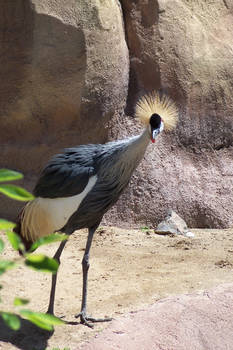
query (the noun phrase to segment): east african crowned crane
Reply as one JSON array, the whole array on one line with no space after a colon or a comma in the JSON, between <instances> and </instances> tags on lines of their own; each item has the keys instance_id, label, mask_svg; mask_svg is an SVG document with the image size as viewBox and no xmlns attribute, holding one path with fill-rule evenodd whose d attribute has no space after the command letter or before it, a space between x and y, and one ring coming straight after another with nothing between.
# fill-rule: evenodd
<instances>
[{"instance_id":1,"label":"east african crowned crane","mask_svg":"<svg viewBox=\"0 0 233 350\"><path fill-rule=\"evenodd\" d=\"M152 93L141 98L136 106L136 115L145 125L145 129L140 135L104 144L89 144L65 149L63 154L59 154L53 157L42 172L33 192L36 198L27 204L22 211L17 231L28 249L36 239L58 231L71 235L76 230L88 227L88 237L82 262L83 280L82 300L81 311L76 317L80 317L80 322L92 328L92 322L107 321L111 319L94 319L86 315L87 283L89 264L89 253L94 233L101 222L103 216L116 201L129 182L133 172L140 162L150 141L154 142L156 137L164 128L168 130L174 127L178 118L178 111L173 102L167 96L161 96L157 93ZM48 312L53 314L56 282L57 275L53 275ZM66 241L62 241L54 257L60 262L60 257Z\"/></svg>"}]
</instances>

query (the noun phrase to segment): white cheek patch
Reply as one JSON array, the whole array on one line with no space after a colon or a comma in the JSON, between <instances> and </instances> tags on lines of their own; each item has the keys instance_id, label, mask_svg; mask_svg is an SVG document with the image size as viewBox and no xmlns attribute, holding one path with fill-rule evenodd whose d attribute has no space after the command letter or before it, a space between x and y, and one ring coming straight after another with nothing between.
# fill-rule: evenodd
<instances>
[{"instance_id":1,"label":"white cheek patch","mask_svg":"<svg viewBox=\"0 0 233 350\"><path fill-rule=\"evenodd\" d=\"M164 129L164 125L163 121L161 121L160 132L161 133Z\"/></svg>"},{"instance_id":2,"label":"white cheek patch","mask_svg":"<svg viewBox=\"0 0 233 350\"><path fill-rule=\"evenodd\" d=\"M72 215L79 207L82 201L95 184L97 180L97 175L90 177L87 185L84 190L80 193L71 197L57 198L52 199L48 198L44 198L38 197L40 204L43 208L48 214L54 226L54 231L61 229L66 224L68 220Z\"/></svg>"}]
</instances>

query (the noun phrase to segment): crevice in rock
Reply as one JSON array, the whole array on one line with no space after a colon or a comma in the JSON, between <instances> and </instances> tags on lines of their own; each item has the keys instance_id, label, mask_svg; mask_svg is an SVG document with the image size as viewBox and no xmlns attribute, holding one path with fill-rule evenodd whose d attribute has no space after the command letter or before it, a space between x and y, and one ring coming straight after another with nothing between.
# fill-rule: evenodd
<instances>
[{"instance_id":1,"label":"crevice in rock","mask_svg":"<svg viewBox=\"0 0 233 350\"><path fill-rule=\"evenodd\" d=\"M131 60L132 54L132 49L131 51L129 36L128 36L126 12L127 12L125 0L119 0L119 1L121 8L125 34L125 40L128 48L129 58L129 73L128 88L126 101L125 114L128 115L133 115L134 109L133 111L132 104L133 106L131 99L131 92L136 86L136 91L137 89L137 81L135 73L132 68ZM131 108L129 106L130 104Z\"/></svg>"},{"instance_id":2,"label":"crevice in rock","mask_svg":"<svg viewBox=\"0 0 233 350\"><path fill-rule=\"evenodd\" d=\"M150 31L155 32L152 28L154 25L158 23L160 10L158 1L150 0L145 4L135 1L128 2L127 0L119 0L121 7L125 30L125 38L129 52L129 74L128 93L126 102L125 115L133 115L136 101L142 94L155 89L159 89L161 87L159 66L154 59L153 62L147 53L148 47L144 47L144 42L143 38L147 36ZM150 73L153 71L157 78L152 80L153 74ZM137 28L139 32L137 34Z\"/></svg>"},{"instance_id":3,"label":"crevice in rock","mask_svg":"<svg viewBox=\"0 0 233 350\"><path fill-rule=\"evenodd\" d=\"M232 143L228 142L224 144L215 145L217 146L213 147L214 150L218 151L224 149L228 149L233 146Z\"/></svg>"},{"instance_id":4,"label":"crevice in rock","mask_svg":"<svg viewBox=\"0 0 233 350\"><path fill-rule=\"evenodd\" d=\"M229 4L228 6L227 0L223 0L224 5L228 10L229 8Z\"/></svg>"}]
</instances>

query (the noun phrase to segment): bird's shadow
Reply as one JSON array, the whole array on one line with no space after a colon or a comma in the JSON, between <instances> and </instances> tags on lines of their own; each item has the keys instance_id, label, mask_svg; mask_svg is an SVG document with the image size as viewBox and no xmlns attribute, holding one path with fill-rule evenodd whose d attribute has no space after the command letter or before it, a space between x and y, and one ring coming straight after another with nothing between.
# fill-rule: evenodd
<instances>
[{"instance_id":1,"label":"bird's shadow","mask_svg":"<svg viewBox=\"0 0 233 350\"><path fill-rule=\"evenodd\" d=\"M0 317L0 342L10 343L20 349L25 350L43 350L47 348L49 338L53 335L54 331L47 331L42 329L38 327L32 323L20 317L21 326L19 330L15 331L9 328ZM64 320L65 324L70 325L78 325L81 323L77 321L68 321Z\"/></svg>"},{"instance_id":2,"label":"bird's shadow","mask_svg":"<svg viewBox=\"0 0 233 350\"><path fill-rule=\"evenodd\" d=\"M20 349L25 350L43 350L47 348L48 339L52 336L53 332L47 331L39 328L35 325L28 321L20 318L21 326L19 330L15 331L9 328L0 317L0 342L10 343Z\"/></svg>"}]
</instances>

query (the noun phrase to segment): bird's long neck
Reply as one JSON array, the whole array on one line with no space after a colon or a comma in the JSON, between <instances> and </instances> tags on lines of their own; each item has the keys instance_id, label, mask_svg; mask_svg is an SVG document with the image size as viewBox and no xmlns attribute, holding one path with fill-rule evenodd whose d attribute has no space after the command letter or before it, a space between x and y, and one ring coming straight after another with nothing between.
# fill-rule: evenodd
<instances>
[{"instance_id":1,"label":"bird's long neck","mask_svg":"<svg viewBox=\"0 0 233 350\"><path fill-rule=\"evenodd\" d=\"M132 170L132 171L137 167L144 155L147 147L150 141L150 137L148 128L145 128L143 132L139 135L130 138L127 146L124 152L123 158L124 156L125 160L127 160L129 167L131 164Z\"/></svg>"},{"instance_id":2,"label":"bird's long neck","mask_svg":"<svg viewBox=\"0 0 233 350\"><path fill-rule=\"evenodd\" d=\"M98 175L101 182L106 183L112 182L113 183L117 182L117 193L119 192L119 188L124 188L128 183L134 171L137 167L141 161L145 153L147 147L150 141L150 137L149 130L145 129L140 135L134 136L127 139L122 140L108 144L106 144L105 148L104 156L101 160L101 166L99 169ZM110 148L110 152L107 152L108 148Z\"/></svg>"}]
</instances>

